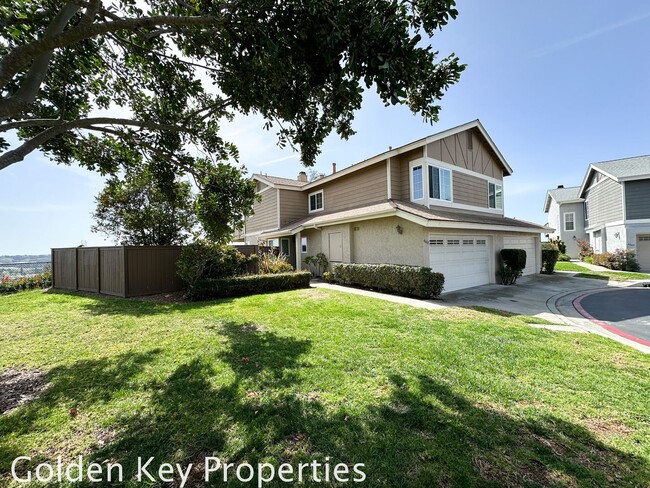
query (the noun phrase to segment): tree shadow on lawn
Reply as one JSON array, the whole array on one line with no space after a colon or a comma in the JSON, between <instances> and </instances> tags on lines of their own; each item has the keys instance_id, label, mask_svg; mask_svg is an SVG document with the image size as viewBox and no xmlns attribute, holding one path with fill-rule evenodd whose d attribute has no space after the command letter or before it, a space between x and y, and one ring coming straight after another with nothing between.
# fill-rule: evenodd
<instances>
[{"instance_id":1,"label":"tree shadow on lawn","mask_svg":"<svg viewBox=\"0 0 650 488\"><path fill-rule=\"evenodd\" d=\"M155 456L154 467L163 462L194 463L190 486L203 486L203 457L212 455L230 463L289 462L296 468L298 463L329 459L330 465L364 463L367 476L364 486L539 486L567 485L586 486L642 486L650 480L648 460L630 455L606 445L583 427L549 415L530 420L517 418L494 407L474 404L440 379L424 375L391 377L385 387L365 403L361 394L328 401L328 391L311 392L308 377L315 372L304 357L312 350L312 342L280 336L250 324L229 322L214 331L227 339L226 350L218 353L218 359L230 365L231 376L221 379L209 355L180 365L164 382L150 384L153 393L147 410L121 419L115 427L115 440L88 455L87 460L121 462L128 480L135 473L137 456ZM131 374L127 370L118 378L103 378L107 384L92 383L74 399L97 402L121 387ZM78 366L51 378L55 391L66 392L65 385L86 381L89 367ZM12 424L3 426L3 433L26 433L30 428L19 416ZM221 472L214 473L210 486L222 486ZM71 400L66 395L50 397L50 403ZM136 370L149 359L143 357L131 363ZM279 482L264 486L287 486ZM337 395L342 391L331 389Z\"/></svg>"}]
</instances>

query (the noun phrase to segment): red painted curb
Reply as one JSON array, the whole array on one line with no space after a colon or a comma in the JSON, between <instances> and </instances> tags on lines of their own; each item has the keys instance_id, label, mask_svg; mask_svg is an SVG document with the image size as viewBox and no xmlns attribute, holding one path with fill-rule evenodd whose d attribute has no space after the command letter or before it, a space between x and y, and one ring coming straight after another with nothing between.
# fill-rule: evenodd
<instances>
[{"instance_id":1,"label":"red painted curb","mask_svg":"<svg viewBox=\"0 0 650 488\"><path fill-rule=\"evenodd\" d=\"M581 303L582 299L596 293L600 293L613 290L597 290L599 291L594 291L581 296L574 299L572 303L574 307L579 313L592 322L601 327L617 335L637 343L650 347L650 341L643 340L616 328L603 321L597 319L591 315L582 307Z\"/></svg>"}]
</instances>

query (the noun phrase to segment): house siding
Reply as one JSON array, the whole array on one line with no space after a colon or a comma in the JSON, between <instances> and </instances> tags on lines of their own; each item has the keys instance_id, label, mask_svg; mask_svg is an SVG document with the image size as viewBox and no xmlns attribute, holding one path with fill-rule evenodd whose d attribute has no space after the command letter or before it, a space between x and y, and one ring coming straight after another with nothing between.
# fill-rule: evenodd
<instances>
[{"instance_id":1,"label":"house siding","mask_svg":"<svg viewBox=\"0 0 650 488\"><path fill-rule=\"evenodd\" d=\"M503 170L499 163L496 155L489 146L483 140L477 131L472 129L435 141L427 145L427 156L431 158L473 171L499 180L503 180Z\"/></svg>"},{"instance_id":2,"label":"house siding","mask_svg":"<svg viewBox=\"0 0 650 488\"><path fill-rule=\"evenodd\" d=\"M626 220L641 219L650 219L650 179L644 179L646 180L629 181L624 183L625 187L625 194L626 216Z\"/></svg>"},{"instance_id":3,"label":"house siding","mask_svg":"<svg viewBox=\"0 0 650 488\"><path fill-rule=\"evenodd\" d=\"M387 175L386 162L384 161L330 182L305 191L305 193L309 194L323 190L323 210L327 212L341 210L387 200Z\"/></svg>"},{"instance_id":4,"label":"house siding","mask_svg":"<svg viewBox=\"0 0 650 488\"><path fill-rule=\"evenodd\" d=\"M284 226L303 218L308 215L307 193L299 191L283 190L279 190L280 194L280 227Z\"/></svg>"},{"instance_id":5,"label":"house siding","mask_svg":"<svg viewBox=\"0 0 650 488\"><path fill-rule=\"evenodd\" d=\"M408 201L410 200L410 187L409 164L410 161L424 157L423 148L418 148L416 149L400 155L397 157L391 159L396 168L395 172L399 177L399 183L394 185L393 192L393 199L400 199Z\"/></svg>"},{"instance_id":6,"label":"house siding","mask_svg":"<svg viewBox=\"0 0 650 488\"><path fill-rule=\"evenodd\" d=\"M358 222L351 225L352 253L352 262L365 264L370 263L395 264L421 266L428 266L427 250L424 245L425 239L425 232L423 227L409 221L395 217L391 217ZM397 224L402 228L402 235L396 231Z\"/></svg>"},{"instance_id":7,"label":"house siding","mask_svg":"<svg viewBox=\"0 0 650 488\"><path fill-rule=\"evenodd\" d=\"M578 258L580 250L576 242L577 239L585 239L588 237L584 230L584 216L583 203L564 203L559 206L559 218L556 224L557 226L554 235L558 235L562 241L566 244L566 254L573 258ZM572 231L564 231L564 213L575 213L575 229ZM575 235L576 240L572 239Z\"/></svg>"},{"instance_id":8,"label":"house siding","mask_svg":"<svg viewBox=\"0 0 650 488\"><path fill-rule=\"evenodd\" d=\"M253 215L247 220L246 227L246 234L252 233L260 231L274 229L278 227L277 200L277 194L278 190L273 188L268 190L261 194L262 198L261 202L255 202L253 206Z\"/></svg>"},{"instance_id":9,"label":"house siding","mask_svg":"<svg viewBox=\"0 0 650 488\"><path fill-rule=\"evenodd\" d=\"M609 222L619 221L623 219L622 197L622 185L607 177L606 179L587 190L585 199L588 203L589 211L589 215L588 228L593 228L604 225Z\"/></svg>"},{"instance_id":10,"label":"house siding","mask_svg":"<svg viewBox=\"0 0 650 488\"><path fill-rule=\"evenodd\" d=\"M454 203L469 205L485 208L488 208L488 182L484 179L455 171L452 172L453 198Z\"/></svg>"}]
</instances>

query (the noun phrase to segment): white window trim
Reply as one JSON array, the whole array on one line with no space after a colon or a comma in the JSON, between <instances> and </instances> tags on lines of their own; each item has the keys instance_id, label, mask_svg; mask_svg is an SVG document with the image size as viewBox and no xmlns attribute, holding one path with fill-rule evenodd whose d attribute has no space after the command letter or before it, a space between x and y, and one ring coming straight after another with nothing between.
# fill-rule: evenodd
<instances>
[{"instance_id":1,"label":"white window trim","mask_svg":"<svg viewBox=\"0 0 650 488\"><path fill-rule=\"evenodd\" d=\"M576 229L575 212L563 212L563 225L564 231L570 232L574 232ZM567 229L567 218L568 214L572 216L573 229Z\"/></svg>"},{"instance_id":2,"label":"white window trim","mask_svg":"<svg viewBox=\"0 0 650 488\"><path fill-rule=\"evenodd\" d=\"M301 254L307 254L308 252L308 238L304 236L301 236L301 244L300 242L301 248ZM304 245L303 242L303 238L304 240Z\"/></svg>"},{"instance_id":3,"label":"white window trim","mask_svg":"<svg viewBox=\"0 0 650 488\"><path fill-rule=\"evenodd\" d=\"M409 162L409 176L410 198L411 202L425 202L427 193L425 190L426 177L425 165L423 159L420 159ZM416 167L421 167L422 173L422 198L416 199L414 195L413 172Z\"/></svg>"},{"instance_id":4,"label":"white window trim","mask_svg":"<svg viewBox=\"0 0 650 488\"><path fill-rule=\"evenodd\" d=\"M426 182L425 186L429 200L436 202L446 202L453 203L454 201L453 175L453 170L436 164L428 163L427 166L426 178ZM439 198L432 197L429 193L429 181L431 168L435 168L439 170L443 170L449 172L450 190L450 200Z\"/></svg>"},{"instance_id":5,"label":"white window trim","mask_svg":"<svg viewBox=\"0 0 650 488\"><path fill-rule=\"evenodd\" d=\"M323 189L318 191L314 192L308 194L308 209L309 213L314 213L318 212L323 211L324 207L324 193ZM319 192L322 196L321 200L322 206L323 207L316 209L312 210L311 207L311 196L319 194Z\"/></svg>"},{"instance_id":6,"label":"white window trim","mask_svg":"<svg viewBox=\"0 0 650 488\"><path fill-rule=\"evenodd\" d=\"M503 187L502 183L497 183L493 181L488 181L488 189L487 200L488 208L492 210L498 210L502 211L504 206L504 194ZM489 187L490 189L490 184L494 185L495 189L495 207L491 207L490 204L490 194ZM501 207L497 207L496 190L497 186L501 188Z\"/></svg>"}]
</instances>

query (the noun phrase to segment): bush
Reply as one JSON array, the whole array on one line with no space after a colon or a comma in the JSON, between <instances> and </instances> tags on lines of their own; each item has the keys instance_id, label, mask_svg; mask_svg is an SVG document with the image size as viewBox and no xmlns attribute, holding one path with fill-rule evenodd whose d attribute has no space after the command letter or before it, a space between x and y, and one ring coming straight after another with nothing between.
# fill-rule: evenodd
<instances>
[{"instance_id":1,"label":"bush","mask_svg":"<svg viewBox=\"0 0 650 488\"><path fill-rule=\"evenodd\" d=\"M576 242L580 250L579 252L579 256L582 261L586 261L586 258L593 255L593 249L590 244L588 240L581 239L577 239Z\"/></svg>"},{"instance_id":2,"label":"bush","mask_svg":"<svg viewBox=\"0 0 650 488\"><path fill-rule=\"evenodd\" d=\"M567 262L571 260L571 257L564 253L560 252L558 259L558 261L562 261Z\"/></svg>"},{"instance_id":3,"label":"bush","mask_svg":"<svg viewBox=\"0 0 650 488\"><path fill-rule=\"evenodd\" d=\"M257 260L257 256L246 257L231 246L217 244L206 240L200 240L183 247L177 261L177 274L187 285L191 290L199 279L214 279L239 275L246 273L250 264Z\"/></svg>"},{"instance_id":4,"label":"bush","mask_svg":"<svg viewBox=\"0 0 650 488\"><path fill-rule=\"evenodd\" d=\"M518 277L522 276L526 263L526 251L522 249L502 249L500 252L504 265L502 269L496 273L500 276L502 284L507 285L511 285L515 283Z\"/></svg>"},{"instance_id":5,"label":"bush","mask_svg":"<svg viewBox=\"0 0 650 488\"><path fill-rule=\"evenodd\" d=\"M566 245L558 236L557 238L551 241L556 247L560 252L560 254L566 254Z\"/></svg>"},{"instance_id":6,"label":"bush","mask_svg":"<svg viewBox=\"0 0 650 488\"><path fill-rule=\"evenodd\" d=\"M29 277L24 277L12 279L12 278L5 276L0 279L0 295L38 288L49 288L52 284L52 275L50 271L47 271L41 274Z\"/></svg>"},{"instance_id":7,"label":"bush","mask_svg":"<svg viewBox=\"0 0 650 488\"><path fill-rule=\"evenodd\" d=\"M193 288L189 292L188 297L193 300L201 300L249 295L290 290L309 287L311 278L311 272L303 272L237 276L226 278L211 279L211 278L198 280Z\"/></svg>"},{"instance_id":8,"label":"bush","mask_svg":"<svg viewBox=\"0 0 650 488\"><path fill-rule=\"evenodd\" d=\"M433 298L439 296L443 289L444 277L441 273L433 272L430 268L426 267L384 264L337 264L333 270L335 281L343 284L364 286L386 292L422 298Z\"/></svg>"},{"instance_id":9,"label":"bush","mask_svg":"<svg viewBox=\"0 0 650 488\"><path fill-rule=\"evenodd\" d=\"M640 267L636 258L635 252L627 249L618 249L611 253L592 254L592 264L606 267L613 270L630 271L639 271Z\"/></svg>"},{"instance_id":10,"label":"bush","mask_svg":"<svg viewBox=\"0 0 650 488\"><path fill-rule=\"evenodd\" d=\"M258 263L258 272L261 274L270 274L287 273L293 271L293 267L287 260L287 256L281 253L277 254L270 252L268 253L260 253Z\"/></svg>"},{"instance_id":11,"label":"bush","mask_svg":"<svg viewBox=\"0 0 650 488\"><path fill-rule=\"evenodd\" d=\"M328 257L325 254L321 252L313 256L306 256L304 259L305 264L315 267L314 276L320 276L322 271L326 273L329 265Z\"/></svg>"},{"instance_id":12,"label":"bush","mask_svg":"<svg viewBox=\"0 0 650 488\"><path fill-rule=\"evenodd\" d=\"M334 273L330 272L326 272L324 273L323 274L323 278L326 282L331 283L335 282L335 280Z\"/></svg>"},{"instance_id":13,"label":"bush","mask_svg":"<svg viewBox=\"0 0 650 488\"><path fill-rule=\"evenodd\" d=\"M542 248L542 268L541 272L545 274L550 274L554 273L554 269L559 257L560 253L559 249L549 248Z\"/></svg>"}]
</instances>

